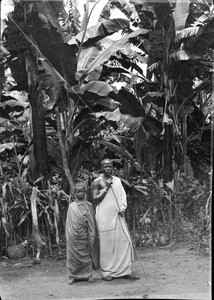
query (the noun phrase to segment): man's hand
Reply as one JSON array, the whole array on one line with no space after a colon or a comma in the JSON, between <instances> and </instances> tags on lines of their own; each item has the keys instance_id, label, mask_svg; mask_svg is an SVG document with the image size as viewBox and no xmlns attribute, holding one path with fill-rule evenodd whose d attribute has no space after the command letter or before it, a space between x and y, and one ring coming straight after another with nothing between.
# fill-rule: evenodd
<instances>
[{"instance_id":1,"label":"man's hand","mask_svg":"<svg viewBox=\"0 0 214 300\"><path fill-rule=\"evenodd\" d=\"M121 210L123 211L119 211L118 214L119 216L124 217L125 215L125 210Z\"/></svg>"},{"instance_id":2,"label":"man's hand","mask_svg":"<svg viewBox=\"0 0 214 300\"><path fill-rule=\"evenodd\" d=\"M104 182L106 186L105 188L108 190L111 186L112 182L111 180L109 181L105 180Z\"/></svg>"}]
</instances>

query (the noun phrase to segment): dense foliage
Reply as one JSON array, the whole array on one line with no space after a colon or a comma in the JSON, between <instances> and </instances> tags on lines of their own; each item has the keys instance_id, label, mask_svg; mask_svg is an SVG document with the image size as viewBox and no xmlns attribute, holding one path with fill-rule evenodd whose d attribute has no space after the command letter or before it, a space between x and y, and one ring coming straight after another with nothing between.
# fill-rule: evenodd
<instances>
[{"instance_id":1,"label":"dense foliage","mask_svg":"<svg viewBox=\"0 0 214 300\"><path fill-rule=\"evenodd\" d=\"M46 252L51 255L55 244L59 252L64 238L65 219L74 184L78 180L84 181L88 190L88 197L92 202L90 187L99 170L101 160L105 157L113 158L115 165L115 174L122 178L128 198L127 222L138 246L158 245L160 236L164 236L169 240L180 240L189 234L197 238L199 246L209 247L212 150L211 133L213 129L212 85L213 71L214 22L213 7L206 1L193 0L186 9L184 23L178 22L180 5L167 0L159 2L131 0L86 1L85 10L81 17L79 1L14 1L14 10L7 16L1 51L0 74L2 80L0 110L0 143L1 217L0 237L4 248L27 239L29 246L31 241L37 245L37 250L45 246Z\"/></svg>"}]
</instances>

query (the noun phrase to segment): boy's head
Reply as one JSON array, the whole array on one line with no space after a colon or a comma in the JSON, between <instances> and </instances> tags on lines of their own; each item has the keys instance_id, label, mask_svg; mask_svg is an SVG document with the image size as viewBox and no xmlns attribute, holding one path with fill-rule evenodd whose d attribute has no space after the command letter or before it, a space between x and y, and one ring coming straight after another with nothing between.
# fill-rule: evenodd
<instances>
[{"instance_id":1,"label":"boy's head","mask_svg":"<svg viewBox=\"0 0 214 300\"><path fill-rule=\"evenodd\" d=\"M75 197L79 200L85 200L85 193L86 195L85 187L84 183L80 182L78 182L75 186L74 191Z\"/></svg>"}]
</instances>

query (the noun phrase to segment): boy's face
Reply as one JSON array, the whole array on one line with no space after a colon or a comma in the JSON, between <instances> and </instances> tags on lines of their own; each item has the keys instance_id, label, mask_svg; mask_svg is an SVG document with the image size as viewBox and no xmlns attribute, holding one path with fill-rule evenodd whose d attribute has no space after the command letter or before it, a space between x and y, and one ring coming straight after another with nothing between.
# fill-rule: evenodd
<instances>
[{"instance_id":1,"label":"boy's face","mask_svg":"<svg viewBox=\"0 0 214 300\"><path fill-rule=\"evenodd\" d=\"M85 191L84 187L83 187L79 186L81 187L76 187L75 190L75 195L78 200L84 200L85 198Z\"/></svg>"}]
</instances>

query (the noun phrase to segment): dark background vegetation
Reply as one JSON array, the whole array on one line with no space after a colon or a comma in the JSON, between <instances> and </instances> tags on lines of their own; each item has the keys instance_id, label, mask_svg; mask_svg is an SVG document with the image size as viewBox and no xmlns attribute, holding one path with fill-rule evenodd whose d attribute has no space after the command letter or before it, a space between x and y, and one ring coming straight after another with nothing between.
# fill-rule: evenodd
<instances>
[{"instance_id":1,"label":"dark background vegetation","mask_svg":"<svg viewBox=\"0 0 214 300\"><path fill-rule=\"evenodd\" d=\"M90 18L89 5L97 5L87 1L82 21L75 1L68 0L66 10L62 1L14 1L14 11L8 15L2 37L0 68L1 85L0 108L0 184L0 255L5 255L7 247L27 241L27 252L34 251L34 246L48 255L53 255L65 249L65 222L68 205L73 198L73 186L79 180L84 181L88 192L88 200L93 202L91 195L91 184L100 171L100 162L107 157L114 160L114 174L120 177L126 190L128 204L126 219L135 244L140 247L157 246L190 239L196 242L198 250L209 253L211 225L210 212L212 185L213 113L212 98L214 27L213 7L211 1L193 0L187 9L187 17L182 26L176 19L179 7L167 0L159 2L128 0L109 1L101 10L96 25L87 30L87 25ZM123 18L110 19L110 14L117 9L123 13ZM117 41L110 40L111 35L118 31L123 33Z\"/></svg>"}]
</instances>

